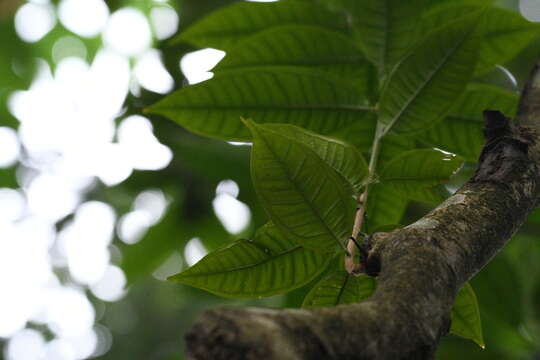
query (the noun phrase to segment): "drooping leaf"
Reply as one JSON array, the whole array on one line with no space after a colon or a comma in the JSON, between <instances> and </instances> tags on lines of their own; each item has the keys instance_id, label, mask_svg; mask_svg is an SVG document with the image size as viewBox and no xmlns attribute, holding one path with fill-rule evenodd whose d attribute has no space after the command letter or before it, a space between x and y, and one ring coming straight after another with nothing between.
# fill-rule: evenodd
<instances>
[{"instance_id":1,"label":"drooping leaf","mask_svg":"<svg viewBox=\"0 0 540 360\"><path fill-rule=\"evenodd\" d=\"M431 149L421 149L406 152L390 161L383 170L380 176L380 181L384 183L389 184L402 196L419 201L432 202L437 202L445 199L445 193L438 185L447 180L462 166L463 162L462 158L454 155Z\"/></svg>"},{"instance_id":2,"label":"drooping leaf","mask_svg":"<svg viewBox=\"0 0 540 360\"><path fill-rule=\"evenodd\" d=\"M280 234L274 224L268 223L258 230L253 240L242 239L209 254L193 266L178 274L169 277L170 280L203 289L218 295L230 297L256 297L277 295L305 285L323 271L332 259L331 255L314 252L306 249Z\"/></svg>"},{"instance_id":3,"label":"drooping leaf","mask_svg":"<svg viewBox=\"0 0 540 360\"><path fill-rule=\"evenodd\" d=\"M301 142L280 133L265 125L258 125L250 121L246 121L253 135L253 145L251 161L251 170L253 183L264 207L272 221L283 234L289 234L292 240L310 249L326 251L332 251L339 245L343 246L351 229L354 216L355 202L352 195L352 189L336 171L320 158L318 154Z\"/></svg>"},{"instance_id":4,"label":"drooping leaf","mask_svg":"<svg viewBox=\"0 0 540 360\"><path fill-rule=\"evenodd\" d=\"M368 166L362 154L353 146L339 140L319 135L293 125L283 124L267 124L265 127L306 145L320 157L325 162L333 168L351 184L356 191L360 190L366 177L368 176Z\"/></svg>"},{"instance_id":5,"label":"drooping leaf","mask_svg":"<svg viewBox=\"0 0 540 360\"><path fill-rule=\"evenodd\" d=\"M237 70L219 74L209 81L187 87L175 92L148 108L146 112L159 114L167 117L191 131L203 135L233 141L249 141L250 133L241 122L240 117L251 118L260 123L288 123L300 126L322 134L329 134L343 127L359 121L373 111L363 105L364 101L360 89L350 82L338 79L318 71L299 68L282 67L274 68L269 67L263 69Z\"/></svg>"},{"instance_id":6,"label":"drooping leaf","mask_svg":"<svg viewBox=\"0 0 540 360\"><path fill-rule=\"evenodd\" d=\"M230 5L212 13L197 22L171 40L172 43L187 42L200 47L210 47L230 51L242 39L252 35L259 31L275 26L286 25L296 25L300 24L317 26L340 31L346 31L347 27L345 17L334 14L323 7L310 1L281 1L269 3L241 2Z\"/></svg>"},{"instance_id":7,"label":"drooping leaf","mask_svg":"<svg viewBox=\"0 0 540 360\"><path fill-rule=\"evenodd\" d=\"M478 20L477 13L463 20L455 22L432 34L416 48L395 68L381 94L380 109L380 120L383 124L397 132L404 133L416 132L433 125L444 116L454 102L462 92L471 77L478 53L479 37L475 29L475 24Z\"/></svg>"},{"instance_id":8,"label":"drooping leaf","mask_svg":"<svg viewBox=\"0 0 540 360\"><path fill-rule=\"evenodd\" d=\"M407 199L401 195L391 184L377 183L370 185L369 194L367 204L367 211L365 217L365 224L364 231L370 233L379 227L391 224L399 224L405 211L407 203Z\"/></svg>"},{"instance_id":9,"label":"drooping leaf","mask_svg":"<svg viewBox=\"0 0 540 360\"><path fill-rule=\"evenodd\" d=\"M451 326L450 333L473 341L483 348L485 347L482 332L480 313L476 296L470 284L466 283L459 291L455 300L451 313Z\"/></svg>"},{"instance_id":10,"label":"drooping leaf","mask_svg":"<svg viewBox=\"0 0 540 360\"><path fill-rule=\"evenodd\" d=\"M482 113L488 109L501 111L508 116L513 116L517 107L518 99L517 94L488 85L475 84L467 89L467 90L453 107L449 113L440 123L426 131L418 134L419 139L431 145L462 156L471 161L476 161L485 142L482 132L484 125Z\"/></svg>"},{"instance_id":11,"label":"drooping leaf","mask_svg":"<svg viewBox=\"0 0 540 360\"><path fill-rule=\"evenodd\" d=\"M389 73L393 67L410 48L419 37L419 29L417 21L412 20L418 18L428 2L424 0L403 1L399 0L335 0L334 2L342 6L352 17L352 23L356 33L356 37L369 59L378 66L381 73Z\"/></svg>"},{"instance_id":12,"label":"drooping leaf","mask_svg":"<svg viewBox=\"0 0 540 360\"><path fill-rule=\"evenodd\" d=\"M217 72L240 68L268 66L297 66L309 68L315 68L332 74L336 76L353 79L362 87L364 93L371 91L376 80L376 71L371 63L366 58L350 37L338 32L319 27L303 25L289 25L270 28L258 33L239 42L213 70Z\"/></svg>"},{"instance_id":13,"label":"drooping leaf","mask_svg":"<svg viewBox=\"0 0 540 360\"><path fill-rule=\"evenodd\" d=\"M345 271L341 270L333 273L323 279L315 285L307 295L302 305L303 308L328 307L344 304L350 304L357 303L372 295L375 290L376 284L376 280L366 275L354 276L349 274Z\"/></svg>"}]
</instances>

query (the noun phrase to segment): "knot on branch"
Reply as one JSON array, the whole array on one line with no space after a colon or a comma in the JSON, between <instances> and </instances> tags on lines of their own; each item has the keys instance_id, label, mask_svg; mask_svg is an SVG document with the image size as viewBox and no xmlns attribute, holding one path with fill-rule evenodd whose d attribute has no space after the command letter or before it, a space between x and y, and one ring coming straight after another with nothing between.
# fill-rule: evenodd
<instances>
[{"instance_id":1,"label":"knot on branch","mask_svg":"<svg viewBox=\"0 0 540 360\"><path fill-rule=\"evenodd\" d=\"M526 171L529 163L528 154L528 150L530 143L519 126L511 122L511 119L507 117L499 111L491 110L485 110L484 115L485 124L484 133L486 139L486 143L480 155L478 167L472 181L476 182L483 181L495 182L505 185L511 182L511 180Z\"/></svg>"},{"instance_id":2,"label":"knot on branch","mask_svg":"<svg viewBox=\"0 0 540 360\"><path fill-rule=\"evenodd\" d=\"M381 270L382 263L381 260L381 250L384 246L385 240L389 238L390 233L377 232L368 237L367 241L365 242L366 256L363 260L362 258L363 271L369 276L374 277L378 276Z\"/></svg>"}]
</instances>

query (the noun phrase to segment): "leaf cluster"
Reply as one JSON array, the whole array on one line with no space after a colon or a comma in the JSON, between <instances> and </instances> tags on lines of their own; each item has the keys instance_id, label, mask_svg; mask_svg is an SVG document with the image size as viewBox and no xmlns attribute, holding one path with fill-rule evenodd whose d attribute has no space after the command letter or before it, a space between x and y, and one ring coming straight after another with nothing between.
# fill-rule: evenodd
<instances>
[{"instance_id":1,"label":"leaf cluster","mask_svg":"<svg viewBox=\"0 0 540 360\"><path fill-rule=\"evenodd\" d=\"M211 138L252 143L251 160L251 179L269 221L250 239L238 240L210 253L197 264L170 279L226 297L260 297L281 294L317 281L304 300L304 307L330 306L359 302L370 296L376 286L375 278L349 275L335 260L346 256L346 242L352 229L357 206L367 206L364 232L385 231L400 225L407 204L413 201L436 205L450 194L444 184L467 161L476 161L483 144L481 114L485 109L497 109L511 116L516 110L517 94L482 82L482 76L511 59L540 33L540 28L512 12L492 5L489 1L367 0L341 0L323 1L284 0L274 3L235 3L211 14L192 25L173 39L172 44L186 42L198 47L212 47L225 50L228 54L213 70L215 76L210 80L180 89L146 109L147 113L165 116L190 131ZM483 347L478 305L472 287L467 283L459 293L452 311L452 333L472 339ZM356 200L370 189L367 204L359 204Z\"/></svg>"}]
</instances>

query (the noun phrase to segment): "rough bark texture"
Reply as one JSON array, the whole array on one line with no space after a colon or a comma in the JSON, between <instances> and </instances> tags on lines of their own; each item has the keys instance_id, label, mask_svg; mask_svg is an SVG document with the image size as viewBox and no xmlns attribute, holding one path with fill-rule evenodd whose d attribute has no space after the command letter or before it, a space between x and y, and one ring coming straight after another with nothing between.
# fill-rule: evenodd
<instances>
[{"instance_id":1,"label":"rough bark texture","mask_svg":"<svg viewBox=\"0 0 540 360\"><path fill-rule=\"evenodd\" d=\"M524 90L517 119L512 121L495 111L486 111L486 144L480 157L477 172L460 190L426 216L405 228L389 233L379 233L372 236L367 267L368 273L379 273L377 288L373 296L363 303L315 310L277 310L250 308L239 309L227 308L207 311L200 317L186 337L189 358L218 360L263 359L432 359L441 337L448 332L450 324L449 313L458 289L496 255L522 224L537 204L540 193L540 142L537 136L540 119L540 77L537 66Z\"/></svg>"}]
</instances>

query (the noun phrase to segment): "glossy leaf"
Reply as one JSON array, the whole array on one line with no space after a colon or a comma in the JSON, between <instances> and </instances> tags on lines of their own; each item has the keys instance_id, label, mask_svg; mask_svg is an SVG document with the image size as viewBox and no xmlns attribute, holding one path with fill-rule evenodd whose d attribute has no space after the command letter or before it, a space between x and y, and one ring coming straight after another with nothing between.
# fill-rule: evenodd
<instances>
[{"instance_id":1,"label":"glossy leaf","mask_svg":"<svg viewBox=\"0 0 540 360\"><path fill-rule=\"evenodd\" d=\"M306 249L280 234L275 226L270 223L258 230L253 240L242 239L209 254L193 266L178 274L172 276L168 279L209 291L217 295L233 297L256 297L276 295L286 292L306 284L323 271L332 259L331 255L314 252Z\"/></svg>"},{"instance_id":2,"label":"glossy leaf","mask_svg":"<svg viewBox=\"0 0 540 360\"><path fill-rule=\"evenodd\" d=\"M432 34L396 67L390 77L388 83L382 91L380 105L380 120L387 128L402 133L417 132L433 125L445 115L453 103L461 94L472 75L478 52L479 38L475 30L475 23L479 18L475 15L464 20L456 22Z\"/></svg>"},{"instance_id":3,"label":"glossy leaf","mask_svg":"<svg viewBox=\"0 0 540 360\"><path fill-rule=\"evenodd\" d=\"M345 304L350 304L357 303L372 295L375 290L376 284L376 280L366 275L354 276L349 274L345 271L337 271L326 277L316 284L307 295L302 305L303 308L328 307Z\"/></svg>"},{"instance_id":4,"label":"glossy leaf","mask_svg":"<svg viewBox=\"0 0 540 360\"><path fill-rule=\"evenodd\" d=\"M317 69L338 76L352 79L361 84L364 93L369 92L374 86L376 71L351 38L341 33L314 26L298 25L289 25L270 28L258 33L238 43L212 71L222 71L241 68L267 66L297 66Z\"/></svg>"},{"instance_id":5,"label":"glossy leaf","mask_svg":"<svg viewBox=\"0 0 540 360\"><path fill-rule=\"evenodd\" d=\"M355 190L360 190L364 181L368 175L368 166L363 156L354 146L339 140L322 136L317 134L292 125L282 124L267 124L265 127L306 145L320 157L325 162L333 168L351 184Z\"/></svg>"},{"instance_id":6,"label":"glossy leaf","mask_svg":"<svg viewBox=\"0 0 540 360\"><path fill-rule=\"evenodd\" d=\"M355 205L350 186L336 173L334 169L320 158L318 154L301 142L291 138L264 125L258 125L250 121L246 121L253 135L253 145L251 163L251 172L254 185L264 207L272 221L283 234L289 234L292 240L310 249L326 251L332 251L339 245L343 246L352 227Z\"/></svg>"},{"instance_id":7,"label":"glossy leaf","mask_svg":"<svg viewBox=\"0 0 540 360\"><path fill-rule=\"evenodd\" d=\"M203 135L233 141L250 141L250 133L241 122L240 117L251 118L260 123L291 123L322 134L334 133L339 129L359 121L372 112L368 107L360 105L364 102L360 89L350 82L334 78L318 71L299 68L280 67L274 68L229 71L223 74L219 74L209 81L186 87L173 93L146 110L146 112L163 115L178 123L190 131Z\"/></svg>"},{"instance_id":8,"label":"glossy leaf","mask_svg":"<svg viewBox=\"0 0 540 360\"><path fill-rule=\"evenodd\" d=\"M518 95L514 93L491 86L476 84L469 87L460 99L452 108L449 114L442 121L432 128L418 135L419 139L431 145L462 156L471 161L476 161L485 142L482 132L484 125L482 112L488 109L501 111L508 116L514 116L518 101Z\"/></svg>"},{"instance_id":9,"label":"glossy leaf","mask_svg":"<svg viewBox=\"0 0 540 360\"><path fill-rule=\"evenodd\" d=\"M172 43L187 42L200 47L209 47L221 49L228 51L235 47L239 40L271 27L283 25L296 25L300 24L318 26L330 29L343 31L347 29L345 17L334 14L323 7L310 1L281 1L269 3L239 2L216 11L203 18L172 39Z\"/></svg>"},{"instance_id":10,"label":"glossy leaf","mask_svg":"<svg viewBox=\"0 0 540 360\"><path fill-rule=\"evenodd\" d=\"M437 186L446 181L462 166L463 160L459 157L452 154L448 154L432 149L420 149L406 152L389 162L380 175L380 181L384 183L389 184L402 196L419 201L432 202L442 201L445 197L445 194L441 188Z\"/></svg>"},{"instance_id":11,"label":"glossy leaf","mask_svg":"<svg viewBox=\"0 0 540 360\"><path fill-rule=\"evenodd\" d=\"M450 333L456 335L469 339L473 341L483 348L485 347L482 332L480 313L476 296L470 284L466 283L458 293L451 312L451 326Z\"/></svg>"}]
</instances>

